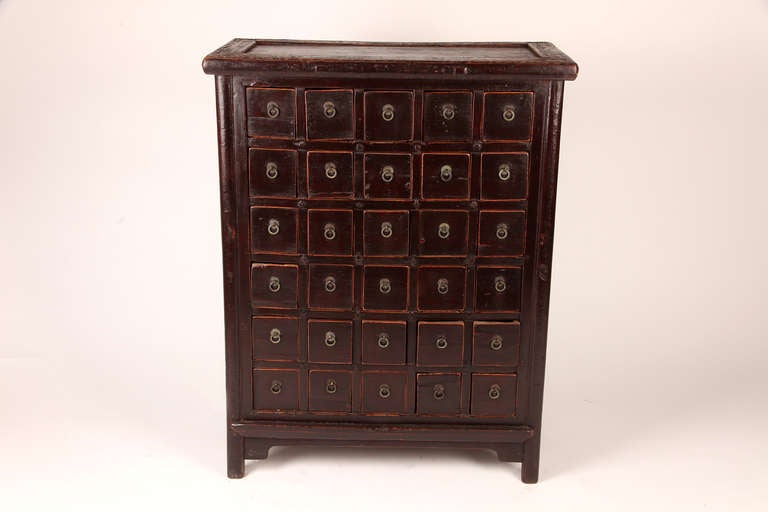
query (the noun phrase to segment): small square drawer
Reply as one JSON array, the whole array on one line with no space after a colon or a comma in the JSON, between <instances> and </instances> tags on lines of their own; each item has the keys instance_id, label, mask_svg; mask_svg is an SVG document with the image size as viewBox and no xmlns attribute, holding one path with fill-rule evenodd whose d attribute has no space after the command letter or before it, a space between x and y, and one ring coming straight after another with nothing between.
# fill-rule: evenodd
<instances>
[{"instance_id":1,"label":"small square drawer","mask_svg":"<svg viewBox=\"0 0 768 512\"><path fill-rule=\"evenodd\" d=\"M272 207L251 207L251 252L260 253L297 254L298 211L294 208Z\"/></svg>"},{"instance_id":2,"label":"small square drawer","mask_svg":"<svg viewBox=\"0 0 768 512\"><path fill-rule=\"evenodd\" d=\"M354 139L354 106L352 90L329 89L325 90L307 90L305 94L306 104L307 139L323 140L349 140Z\"/></svg>"},{"instance_id":3,"label":"small square drawer","mask_svg":"<svg viewBox=\"0 0 768 512\"><path fill-rule=\"evenodd\" d=\"M461 411L461 377L459 373L417 373L417 413L429 415L458 415Z\"/></svg>"},{"instance_id":4,"label":"small square drawer","mask_svg":"<svg viewBox=\"0 0 768 512\"><path fill-rule=\"evenodd\" d=\"M425 92L424 107L424 135L426 141L469 141L472 137L472 123L473 119L472 98L472 93L468 91L453 91L449 92Z\"/></svg>"},{"instance_id":5,"label":"small square drawer","mask_svg":"<svg viewBox=\"0 0 768 512\"><path fill-rule=\"evenodd\" d=\"M408 307L409 287L409 266L378 266L366 265L364 269L363 292L363 309L369 311L373 310L380 311L406 311Z\"/></svg>"},{"instance_id":6,"label":"small square drawer","mask_svg":"<svg viewBox=\"0 0 768 512\"><path fill-rule=\"evenodd\" d=\"M293 138L295 134L295 115L296 95L294 89L265 88L248 87L246 91L247 132L249 137L268 138Z\"/></svg>"},{"instance_id":7,"label":"small square drawer","mask_svg":"<svg viewBox=\"0 0 768 512\"><path fill-rule=\"evenodd\" d=\"M251 266L251 301L253 306L260 307L286 309L293 309L297 308L298 270L297 265L261 264L256 263Z\"/></svg>"},{"instance_id":8,"label":"small square drawer","mask_svg":"<svg viewBox=\"0 0 768 512\"><path fill-rule=\"evenodd\" d=\"M354 269L353 265L335 265L311 264L309 268L309 301L309 308L319 310L342 310L351 311L353 305L354 285L353 281Z\"/></svg>"},{"instance_id":9,"label":"small square drawer","mask_svg":"<svg viewBox=\"0 0 768 512\"><path fill-rule=\"evenodd\" d=\"M470 411L471 415L487 417L511 417L516 416L517 374L472 373Z\"/></svg>"},{"instance_id":10,"label":"small square drawer","mask_svg":"<svg viewBox=\"0 0 768 512\"><path fill-rule=\"evenodd\" d=\"M483 256L503 255L514 256L520 256L524 254L525 231L525 211L498 211L484 210L479 213L479 232L478 255Z\"/></svg>"},{"instance_id":11,"label":"small square drawer","mask_svg":"<svg viewBox=\"0 0 768 512\"><path fill-rule=\"evenodd\" d=\"M249 153L249 192L251 197L281 197L292 198L296 197L296 181L298 162L297 152L293 150L279 150L250 148Z\"/></svg>"},{"instance_id":12,"label":"small square drawer","mask_svg":"<svg viewBox=\"0 0 768 512\"><path fill-rule=\"evenodd\" d=\"M422 161L421 192L422 198L433 200L465 200L469 198L470 182L470 156L465 153L424 153Z\"/></svg>"},{"instance_id":13,"label":"small square drawer","mask_svg":"<svg viewBox=\"0 0 768 512\"><path fill-rule=\"evenodd\" d=\"M378 321L362 320L362 362L366 364L392 364L403 365L406 361L406 350L407 330L405 321Z\"/></svg>"},{"instance_id":14,"label":"small square drawer","mask_svg":"<svg viewBox=\"0 0 768 512\"><path fill-rule=\"evenodd\" d=\"M412 162L410 153L365 153L364 158L364 197L368 199L395 200L410 200L412 192Z\"/></svg>"},{"instance_id":15,"label":"small square drawer","mask_svg":"<svg viewBox=\"0 0 768 512\"><path fill-rule=\"evenodd\" d=\"M522 267L501 267L477 266L476 297L476 310L483 312L520 312L521 300Z\"/></svg>"},{"instance_id":16,"label":"small square drawer","mask_svg":"<svg viewBox=\"0 0 768 512\"><path fill-rule=\"evenodd\" d=\"M352 394L352 373L349 371L337 370L309 370L309 409L313 411L342 412L347 412L351 411Z\"/></svg>"},{"instance_id":17,"label":"small square drawer","mask_svg":"<svg viewBox=\"0 0 768 512\"><path fill-rule=\"evenodd\" d=\"M308 319L308 361L315 363L329 363L348 364L352 362L352 349L353 331L352 322L347 320L328 320Z\"/></svg>"},{"instance_id":18,"label":"small square drawer","mask_svg":"<svg viewBox=\"0 0 768 512\"><path fill-rule=\"evenodd\" d=\"M409 212L405 210L366 210L364 214L364 255L369 256L407 256L409 252Z\"/></svg>"},{"instance_id":19,"label":"small square drawer","mask_svg":"<svg viewBox=\"0 0 768 512\"><path fill-rule=\"evenodd\" d=\"M299 393L299 371L295 369L258 369L253 371L253 407L257 410L297 410Z\"/></svg>"},{"instance_id":20,"label":"small square drawer","mask_svg":"<svg viewBox=\"0 0 768 512\"><path fill-rule=\"evenodd\" d=\"M298 319L294 317L257 316L252 318L251 329L251 335L254 359L266 361L297 361L299 356L298 325Z\"/></svg>"},{"instance_id":21,"label":"small square drawer","mask_svg":"<svg viewBox=\"0 0 768 512\"><path fill-rule=\"evenodd\" d=\"M418 268L418 309L422 311L445 311L460 312L465 308L465 293L466 271L465 267L445 266L426 266Z\"/></svg>"},{"instance_id":22,"label":"small square drawer","mask_svg":"<svg viewBox=\"0 0 768 512\"><path fill-rule=\"evenodd\" d=\"M417 364L421 366L446 366L457 367L462 365L463 357L464 324L460 321L445 321L427 322L421 321L418 326Z\"/></svg>"},{"instance_id":23,"label":"small square drawer","mask_svg":"<svg viewBox=\"0 0 768 512\"><path fill-rule=\"evenodd\" d=\"M468 246L468 212L459 210L424 210L419 212L419 254L425 255L438 256L466 255Z\"/></svg>"},{"instance_id":24,"label":"small square drawer","mask_svg":"<svg viewBox=\"0 0 768 512\"><path fill-rule=\"evenodd\" d=\"M334 255L343 256L352 254L353 244L353 210L316 210L308 210L308 254L313 255Z\"/></svg>"},{"instance_id":25,"label":"small square drawer","mask_svg":"<svg viewBox=\"0 0 768 512\"><path fill-rule=\"evenodd\" d=\"M413 136L413 104L414 96L411 91L375 91L373 92L366 92L364 101L365 107L364 117L365 131L365 138L370 141L410 141Z\"/></svg>"},{"instance_id":26,"label":"small square drawer","mask_svg":"<svg viewBox=\"0 0 768 512\"><path fill-rule=\"evenodd\" d=\"M489 92L484 94L483 131L483 139L488 140L511 141L526 141L531 138L533 117L532 113L533 101L533 92Z\"/></svg>"},{"instance_id":27,"label":"small square drawer","mask_svg":"<svg viewBox=\"0 0 768 512\"><path fill-rule=\"evenodd\" d=\"M520 332L520 323L516 321L508 322L485 322L481 321L473 323L473 365L517 366L519 358Z\"/></svg>"},{"instance_id":28,"label":"small square drawer","mask_svg":"<svg viewBox=\"0 0 768 512\"><path fill-rule=\"evenodd\" d=\"M353 198L354 193L354 183L353 156L351 152L333 151L309 151L307 157L308 196L311 197L335 199Z\"/></svg>"},{"instance_id":29,"label":"small square drawer","mask_svg":"<svg viewBox=\"0 0 768 512\"><path fill-rule=\"evenodd\" d=\"M412 397L412 391L407 372L401 371L366 371L361 373L362 387L362 411L370 413L378 413L403 414L413 412Z\"/></svg>"},{"instance_id":30,"label":"small square drawer","mask_svg":"<svg viewBox=\"0 0 768 512\"><path fill-rule=\"evenodd\" d=\"M488 200L512 200L525 199L528 194L528 181L529 161L528 154L523 152L515 152L511 153L483 153L481 157L481 199Z\"/></svg>"}]
</instances>

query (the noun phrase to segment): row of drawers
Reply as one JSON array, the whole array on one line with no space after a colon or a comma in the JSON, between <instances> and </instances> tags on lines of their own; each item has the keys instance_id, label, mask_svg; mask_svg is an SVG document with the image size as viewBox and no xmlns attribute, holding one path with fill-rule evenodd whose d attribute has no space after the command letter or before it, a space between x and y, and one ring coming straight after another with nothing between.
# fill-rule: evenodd
<instances>
[{"instance_id":1,"label":"row of drawers","mask_svg":"<svg viewBox=\"0 0 768 512\"><path fill-rule=\"evenodd\" d=\"M417 246L410 250L411 239L410 214L409 210L365 210L363 214L362 249L365 256L400 257L414 254L428 256L460 256L470 253L469 210L431 210L425 209L415 212L415 221L418 236ZM295 208L255 206L251 208L251 220L250 246L252 252L294 255L298 253L299 227L299 210ZM477 221L478 235L477 248L471 246L471 253L481 256L521 256L524 252L526 211L510 210L480 210ZM355 243L353 210L337 209L308 209L306 224L307 253L311 255L332 256L349 256L354 254Z\"/></svg>"},{"instance_id":2,"label":"row of drawers","mask_svg":"<svg viewBox=\"0 0 768 512\"><path fill-rule=\"evenodd\" d=\"M471 155L467 153L423 153L418 178L421 198L429 200L467 200L470 196L472 175ZM389 152L385 153L365 153L362 160L363 186L362 197L373 200L411 200L413 195L413 172L412 155L408 153ZM251 148L249 152L250 197L273 197L296 198L299 162L297 150L279 149ZM488 152L480 154L480 200L513 200L526 199L528 192L529 157L526 152ZM350 199L356 196L354 188L356 168L352 151L308 151L306 165L306 197L326 199Z\"/></svg>"},{"instance_id":3,"label":"row of drawers","mask_svg":"<svg viewBox=\"0 0 768 512\"><path fill-rule=\"evenodd\" d=\"M394 312L406 312L410 310L411 267L404 265L364 265L356 272L354 265L334 264L309 264L306 281L306 303L310 309L321 310L353 311L356 304L361 304L363 311ZM452 266L424 265L414 269L416 276L416 307L417 311L440 312L460 312L466 309L468 272L465 266ZM521 302L522 266L489 266L479 265L473 269L474 281L474 310L478 312L519 312ZM263 308L294 309L298 307L301 290L299 286L299 266L291 264L275 264L253 263L251 269L251 302L254 307ZM355 284L356 274L362 279L361 297L355 297Z\"/></svg>"},{"instance_id":4,"label":"row of drawers","mask_svg":"<svg viewBox=\"0 0 768 512\"><path fill-rule=\"evenodd\" d=\"M415 365L426 367L461 367L464 361L464 321L418 321ZM254 361L303 361L299 332L300 325L298 317L254 316L252 320L251 333ZM477 366L496 366L515 367L519 362L520 328L519 322L474 321L472 325L471 362ZM360 329L361 346L356 348L362 364L387 365L406 365L408 346L407 323L403 320L363 320ZM311 363L334 364L351 364L353 360L353 322L349 320L309 319L306 324L306 360Z\"/></svg>"},{"instance_id":5,"label":"row of drawers","mask_svg":"<svg viewBox=\"0 0 768 512\"><path fill-rule=\"evenodd\" d=\"M305 91L304 100L307 139L313 140L351 140L362 138L374 142L413 141L415 127L414 104L415 95L413 91L365 91L363 101L363 134L356 134L356 115L353 89L315 89ZM482 108L479 138L490 141L526 141L531 138L533 123L533 92L485 92L482 97ZM423 140L437 142L468 141L473 139L474 104L472 91L424 92L423 125ZM297 102L296 89L248 87L246 91L247 130L250 137L264 137L293 139L296 135Z\"/></svg>"},{"instance_id":6,"label":"row of drawers","mask_svg":"<svg viewBox=\"0 0 768 512\"><path fill-rule=\"evenodd\" d=\"M417 415L455 416L461 414L465 399L462 395L462 378L471 378L469 405L469 415L485 417L513 417L516 413L517 377L516 373L472 373L465 377L460 372L430 373L416 373L416 386L406 371L369 371L355 372L344 370L322 369L310 369L306 380L308 391L308 410L315 412L347 412L358 411L371 414L412 414L415 408ZM255 369L253 376L253 406L256 411L298 411L299 407L300 374L304 370L294 369ZM353 396L359 397L359 404L353 403ZM352 389L356 384L358 391Z\"/></svg>"}]
</instances>

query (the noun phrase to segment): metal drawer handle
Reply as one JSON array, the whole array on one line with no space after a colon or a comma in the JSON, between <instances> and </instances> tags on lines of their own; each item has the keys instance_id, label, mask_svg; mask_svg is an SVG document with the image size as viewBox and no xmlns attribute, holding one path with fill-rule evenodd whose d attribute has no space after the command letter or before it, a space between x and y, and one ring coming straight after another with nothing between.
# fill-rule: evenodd
<instances>
[{"instance_id":1,"label":"metal drawer handle","mask_svg":"<svg viewBox=\"0 0 768 512\"><path fill-rule=\"evenodd\" d=\"M269 219L268 223L268 227L267 230L269 234L273 236L278 234L280 230L279 223L280 222L276 219Z\"/></svg>"},{"instance_id":2,"label":"metal drawer handle","mask_svg":"<svg viewBox=\"0 0 768 512\"><path fill-rule=\"evenodd\" d=\"M499 335L493 335L490 341L490 348L495 351L498 351L502 349L503 345L503 338Z\"/></svg>"},{"instance_id":3,"label":"metal drawer handle","mask_svg":"<svg viewBox=\"0 0 768 512\"><path fill-rule=\"evenodd\" d=\"M435 400L443 400L445 397L445 390L444 386L440 384L437 384L433 386L433 396Z\"/></svg>"},{"instance_id":4,"label":"metal drawer handle","mask_svg":"<svg viewBox=\"0 0 768 512\"><path fill-rule=\"evenodd\" d=\"M389 238L391 237L393 233L392 228L392 224L389 222L382 222L381 227L380 233L383 238Z\"/></svg>"},{"instance_id":5,"label":"metal drawer handle","mask_svg":"<svg viewBox=\"0 0 768 512\"><path fill-rule=\"evenodd\" d=\"M337 341L335 333L333 331L329 331L325 333L324 344L328 347L334 347Z\"/></svg>"},{"instance_id":6,"label":"metal drawer handle","mask_svg":"<svg viewBox=\"0 0 768 512\"><path fill-rule=\"evenodd\" d=\"M384 294L388 294L392 291L391 283L390 279L386 278L381 278L379 281L379 291Z\"/></svg>"},{"instance_id":7,"label":"metal drawer handle","mask_svg":"<svg viewBox=\"0 0 768 512\"><path fill-rule=\"evenodd\" d=\"M505 278L502 276L497 276L494 280L494 287L496 292L498 293L502 293L506 290L507 286Z\"/></svg>"},{"instance_id":8,"label":"metal drawer handle","mask_svg":"<svg viewBox=\"0 0 768 512\"><path fill-rule=\"evenodd\" d=\"M377 340L377 344L380 348L385 349L389 347L390 345L390 338L388 334L386 333L380 333Z\"/></svg>"},{"instance_id":9,"label":"metal drawer handle","mask_svg":"<svg viewBox=\"0 0 768 512\"><path fill-rule=\"evenodd\" d=\"M436 339L435 344L436 347L441 350L447 348L448 344L447 338L446 337L441 335Z\"/></svg>"},{"instance_id":10,"label":"metal drawer handle","mask_svg":"<svg viewBox=\"0 0 768 512\"><path fill-rule=\"evenodd\" d=\"M267 116L272 119L279 117L280 113L280 109L278 104L273 101L271 101L267 103Z\"/></svg>"},{"instance_id":11,"label":"metal drawer handle","mask_svg":"<svg viewBox=\"0 0 768 512\"><path fill-rule=\"evenodd\" d=\"M324 279L324 285L325 291L329 293L333 293L336 289L337 288L336 284L335 277L331 276L329 276Z\"/></svg>"},{"instance_id":12,"label":"metal drawer handle","mask_svg":"<svg viewBox=\"0 0 768 512\"><path fill-rule=\"evenodd\" d=\"M380 398L384 399L388 399L391 395L391 390L389 385L387 384L381 384L378 389L378 394Z\"/></svg>"},{"instance_id":13,"label":"metal drawer handle","mask_svg":"<svg viewBox=\"0 0 768 512\"><path fill-rule=\"evenodd\" d=\"M280 281L278 277L274 276L271 276L269 280L269 284L268 286L270 291L274 293L279 292L281 287Z\"/></svg>"},{"instance_id":14,"label":"metal drawer handle","mask_svg":"<svg viewBox=\"0 0 768 512\"><path fill-rule=\"evenodd\" d=\"M329 179L334 179L336 178L338 174L336 165L332 162L327 162L324 167L325 167L325 176Z\"/></svg>"},{"instance_id":15,"label":"metal drawer handle","mask_svg":"<svg viewBox=\"0 0 768 512\"><path fill-rule=\"evenodd\" d=\"M508 106L505 106L502 114L504 121L509 122L513 121L515 117L515 111L514 106L510 105L506 105Z\"/></svg>"},{"instance_id":16,"label":"metal drawer handle","mask_svg":"<svg viewBox=\"0 0 768 512\"><path fill-rule=\"evenodd\" d=\"M508 235L508 225L505 223L499 223L496 227L496 237L500 240L506 239Z\"/></svg>"},{"instance_id":17,"label":"metal drawer handle","mask_svg":"<svg viewBox=\"0 0 768 512\"><path fill-rule=\"evenodd\" d=\"M265 174L268 179L273 180L277 178L279 173L278 172L278 167L276 163L272 162L268 162L267 161Z\"/></svg>"},{"instance_id":18,"label":"metal drawer handle","mask_svg":"<svg viewBox=\"0 0 768 512\"><path fill-rule=\"evenodd\" d=\"M446 120L450 120L454 119L456 111L456 107L451 104L443 104L441 110L442 117Z\"/></svg>"},{"instance_id":19,"label":"metal drawer handle","mask_svg":"<svg viewBox=\"0 0 768 512\"><path fill-rule=\"evenodd\" d=\"M500 180L505 181L509 180L511 176L511 168L509 164L504 163L499 166L498 171L498 175Z\"/></svg>"},{"instance_id":20,"label":"metal drawer handle","mask_svg":"<svg viewBox=\"0 0 768 512\"><path fill-rule=\"evenodd\" d=\"M452 167L449 165L443 165L440 170L440 177L442 181L446 183L451 181L452 177Z\"/></svg>"},{"instance_id":21,"label":"metal drawer handle","mask_svg":"<svg viewBox=\"0 0 768 512\"><path fill-rule=\"evenodd\" d=\"M271 343L276 344L280 343L281 339L281 333L280 329L276 328L272 328L270 332L270 338L269 338Z\"/></svg>"},{"instance_id":22,"label":"metal drawer handle","mask_svg":"<svg viewBox=\"0 0 768 512\"><path fill-rule=\"evenodd\" d=\"M389 122L393 120L395 116L395 110L393 105L389 104L385 104L382 108L382 116L383 120Z\"/></svg>"},{"instance_id":23,"label":"metal drawer handle","mask_svg":"<svg viewBox=\"0 0 768 512\"><path fill-rule=\"evenodd\" d=\"M387 165L382 168L381 175L381 177L384 182L389 183L393 181L394 177L394 169L391 165Z\"/></svg>"},{"instance_id":24,"label":"metal drawer handle","mask_svg":"<svg viewBox=\"0 0 768 512\"><path fill-rule=\"evenodd\" d=\"M326 118L330 119L334 117L336 117L335 116L337 112L335 105L332 101L327 101L323 103L323 112Z\"/></svg>"},{"instance_id":25,"label":"metal drawer handle","mask_svg":"<svg viewBox=\"0 0 768 512\"><path fill-rule=\"evenodd\" d=\"M336 230L335 225L331 223L328 223L324 225L324 238L329 241L335 239L336 235Z\"/></svg>"},{"instance_id":26,"label":"metal drawer handle","mask_svg":"<svg viewBox=\"0 0 768 512\"><path fill-rule=\"evenodd\" d=\"M445 278L440 278L437 282L437 290L439 294L444 295L448 292L448 280Z\"/></svg>"},{"instance_id":27,"label":"metal drawer handle","mask_svg":"<svg viewBox=\"0 0 768 512\"><path fill-rule=\"evenodd\" d=\"M326 383L326 392L329 394L334 394L337 390L337 385L334 379L328 379Z\"/></svg>"},{"instance_id":28,"label":"metal drawer handle","mask_svg":"<svg viewBox=\"0 0 768 512\"><path fill-rule=\"evenodd\" d=\"M274 380L271 382L270 391L274 394L280 394L282 390L283 386L282 382L278 380Z\"/></svg>"},{"instance_id":29,"label":"metal drawer handle","mask_svg":"<svg viewBox=\"0 0 768 512\"><path fill-rule=\"evenodd\" d=\"M447 223L441 223L438 227L438 236L442 239L447 239L450 235L450 225Z\"/></svg>"},{"instance_id":30,"label":"metal drawer handle","mask_svg":"<svg viewBox=\"0 0 768 512\"><path fill-rule=\"evenodd\" d=\"M495 384L491 385L489 390L488 395L491 400L496 400L500 398L501 394L501 388L498 384Z\"/></svg>"}]
</instances>

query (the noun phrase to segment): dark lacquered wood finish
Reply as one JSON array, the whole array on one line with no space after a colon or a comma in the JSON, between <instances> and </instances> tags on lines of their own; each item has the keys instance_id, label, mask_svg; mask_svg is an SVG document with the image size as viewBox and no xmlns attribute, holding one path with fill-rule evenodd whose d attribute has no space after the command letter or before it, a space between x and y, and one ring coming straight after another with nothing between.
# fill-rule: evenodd
<instances>
[{"instance_id":1,"label":"dark lacquered wood finish","mask_svg":"<svg viewBox=\"0 0 768 512\"><path fill-rule=\"evenodd\" d=\"M522 481L537 481L557 168L563 81L576 78L576 64L550 43L339 43L235 39L204 59L205 70L216 75L225 301L229 477L244 476L244 459L265 458L270 445L291 444L492 448L501 460L522 462Z\"/></svg>"}]
</instances>

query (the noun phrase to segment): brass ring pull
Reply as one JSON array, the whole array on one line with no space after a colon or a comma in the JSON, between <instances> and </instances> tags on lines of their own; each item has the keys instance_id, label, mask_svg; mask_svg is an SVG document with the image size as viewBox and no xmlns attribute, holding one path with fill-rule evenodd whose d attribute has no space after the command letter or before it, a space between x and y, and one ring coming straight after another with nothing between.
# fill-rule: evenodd
<instances>
[{"instance_id":1,"label":"brass ring pull","mask_svg":"<svg viewBox=\"0 0 768 512\"><path fill-rule=\"evenodd\" d=\"M331 223L327 223L324 227L324 238L329 241L335 239L336 235L336 230L335 225Z\"/></svg>"},{"instance_id":2,"label":"brass ring pull","mask_svg":"<svg viewBox=\"0 0 768 512\"><path fill-rule=\"evenodd\" d=\"M387 384L381 384L378 389L378 394L380 398L384 399L388 399L391 395L391 390L389 385Z\"/></svg>"},{"instance_id":3,"label":"brass ring pull","mask_svg":"<svg viewBox=\"0 0 768 512\"><path fill-rule=\"evenodd\" d=\"M279 221L276 219L269 219L268 223L268 227L267 230L269 234L273 236L278 234L280 229L279 225Z\"/></svg>"},{"instance_id":4,"label":"brass ring pull","mask_svg":"<svg viewBox=\"0 0 768 512\"><path fill-rule=\"evenodd\" d=\"M393 105L389 104L385 104L382 108L382 116L383 120L389 122L393 120L395 116L395 110Z\"/></svg>"},{"instance_id":5,"label":"brass ring pull","mask_svg":"<svg viewBox=\"0 0 768 512\"><path fill-rule=\"evenodd\" d=\"M515 111L513 106L509 105L504 108L502 115L504 121L509 122L513 121L515 117Z\"/></svg>"},{"instance_id":6,"label":"brass ring pull","mask_svg":"<svg viewBox=\"0 0 768 512\"><path fill-rule=\"evenodd\" d=\"M442 239L447 239L450 235L450 225L447 223L441 223L438 227L438 236Z\"/></svg>"},{"instance_id":7,"label":"brass ring pull","mask_svg":"<svg viewBox=\"0 0 768 512\"><path fill-rule=\"evenodd\" d=\"M433 396L435 400L443 400L445 397L445 390L444 386L440 384L437 384L433 386Z\"/></svg>"},{"instance_id":8,"label":"brass ring pull","mask_svg":"<svg viewBox=\"0 0 768 512\"><path fill-rule=\"evenodd\" d=\"M278 380L274 380L271 382L270 391L274 394L280 394L282 390L283 386L282 382Z\"/></svg>"},{"instance_id":9,"label":"brass ring pull","mask_svg":"<svg viewBox=\"0 0 768 512\"><path fill-rule=\"evenodd\" d=\"M278 277L274 276L271 276L269 280L269 284L268 286L270 291L274 293L279 292L281 287L280 281Z\"/></svg>"},{"instance_id":10,"label":"brass ring pull","mask_svg":"<svg viewBox=\"0 0 768 512\"><path fill-rule=\"evenodd\" d=\"M511 168L509 164L504 163L499 166L498 171L498 175L500 180L505 181L509 180L511 176Z\"/></svg>"},{"instance_id":11,"label":"brass ring pull","mask_svg":"<svg viewBox=\"0 0 768 512\"><path fill-rule=\"evenodd\" d=\"M390 183L393 181L394 177L394 169L391 165L387 165L382 168L381 175L382 181L387 182L385 183Z\"/></svg>"},{"instance_id":12,"label":"brass ring pull","mask_svg":"<svg viewBox=\"0 0 768 512\"><path fill-rule=\"evenodd\" d=\"M497 239L502 240L506 239L508 235L508 225L505 223L499 223L496 227L496 235Z\"/></svg>"},{"instance_id":13,"label":"brass ring pull","mask_svg":"<svg viewBox=\"0 0 768 512\"><path fill-rule=\"evenodd\" d=\"M334 347L337 341L335 333L333 331L329 331L325 333L324 344L328 347Z\"/></svg>"},{"instance_id":14,"label":"brass ring pull","mask_svg":"<svg viewBox=\"0 0 768 512\"><path fill-rule=\"evenodd\" d=\"M441 110L442 117L446 120L450 120L454 119L456 111L456 107L451 104L443 104Z\"/></svg>"},{"instance_id":15,"label":"brass ring pull","mask_svg":"<svg viewBox=\"0 0 768 512\"><path fill-rule=\"evenodd\" d=\"M490 388L488 394L489 398L492 400L496 400L500 398L501 396L501 389L499 385L497 384L493 384Z\"/></svg>"},{"instance_id":16,"label":"brass ring pull","mask_svg":"<svg viewBox=\"0 0 768 512\"><path fill-rule=\"evenodd\" d=\"M337 288L335 279L333 276L329 276L324 279L324 285L325 291L329 293L333 293L336 289Z\"/></svg>"},{"instance_id":17,"label":"brass ring pull","mask_svg":"<svg viewBox=\"0 0 768 512\"><path fill-rule=\"evenodd\" d=\"M270 332L270 336L269 338L271 343L276 344L280 343L281 339L281 333L280 329L276 328L272 328Z\"/></svg>"},{"instance_id":18,"label":"brass ring pull","mask_svg":"<svg viewBox=\"0 0 768 512\"><path fill-rule=\"evenodd\" d=\"M503 345L503 338L499 335L495 335L491 337L490 344L489 344L491 349L495 351L498 351L502 349Z\"/></svg>"},{"instance_id":19,"label":"brass ring pull","mask_svg":"<svg viewBox=\"0 0 768 512\"><path fill-rule=\"evenodd\" d=\"M336 115L337 111L335 105L332 101L327 101L323 103L323 112L326 118L331 119Z\"/></svg>"},{"instance_id":20,"label":"brass ring pull","mask_svg":"<svg viewBox=\"0 0 768 512\"><path fill-rule=\"evenodd\" d=\"M329 394L334 394L337 390L337 385L334 379L328 379L326 383L326 392Z\"/></svg>"},{"instance_id":21,"label":"brass ring pull","mask_svg":"<svg viewBox=\"0 0 768 512\"><path fill-rule=\"evenodd\" d=\"M388 294L392 291L391 283L390 279L386 278L381 278L379 281L379 291L384 294Z\"/></svg>"},{"instance_id":22,"label":"brass ring pull","mask_svg":"<svg viewBox=\"0 0 768 512\"><path fill-rule=\"evenodd\" d=\"M494 287L496 292L498 293L502 293L506 290L507 286L505 278L502 276L497 276L494 280Z\"/></svg>"},{"instance_id":23,"label":"brass ring pull","mask_svg":"<svg viewBox=\"0 0 768 512\"><path fill-rule=\"evenodd\" d=\"M267 161L265 174L268 179L273 180L277 178L278 176L278 167L276 163L272 162L268 162Z\"/></svg>"},{"instance_id":24,"label":"brass ring pull","mask_svg":"<svg viewBox=\"0 0 768 512\"><path fill-rule=\"evenodd\" d=\"M449 165L443 165L440 170L440 177L442 181L446 183L451 181L452 177L452 167Z\"/></svg>"},{"instance_id":25,"label":"brass ring pull","mask_svg":"<svg viewBox=\"0 0 768 512\"><path fill-rule=\"evenodd\" d=\"M271 101L267 103L267 109L266 111L267 115L270 119L274 119L280 116L280 109L278 104L273 101Z\"/></svg>"},{"instance_id":26,"label":"brass ring pull","mask_svg":"<svg viewBox=\"0 0 768 512\"><path fill-rule=\"evenodd\" d=\"M392 224L389 222L382 222L381 227L380 233L383 238L389 238L391 237L393 233L392 228Z\"/></svg>"},{"instance_id":27,"label":"brass ring pull","mask_svg":"<svg viewBox=\"0 0 768 512\"><path fill-rule=\"evenodd\" d=\"M447 348L448 344L447 338L446 337L441 335L436 339L435 344L436 348L441 349L441 350Z\"/></svg>"},{"instance_id":28,"label":"brass ring pull","mask_svg":"<svg viewBox=\"0 0 768 512\"><path fill-rule=\"evenodd\" d=\"M448 285L448 280L444 278L440 278L437 282L437 290L439 294L443 295L447 294L449 288Z\"/></svg>"},{"instance_id":29,"label":"brass ring pull","mask_svg":"<svg viewBox=\"0 0 768 512\"><path fill-rule=\"evenodd\" d=\"M388 348L390 345L390 338L388 334L386 333L380 333L378 336L377 343L378 347L384 349Z\"/></svg>"},{"instance_id":30,"label":"brass ring pull","mask_svg":"<svg viewBox=\"0 0 768 512\"><path fill-rule=\"evenodd\" d=\"M332 162L327 162L324 167L325 167L325 176L329 179L334 179L336 178L338 174L336 165Z\"/></svg>"}]
</instances>

